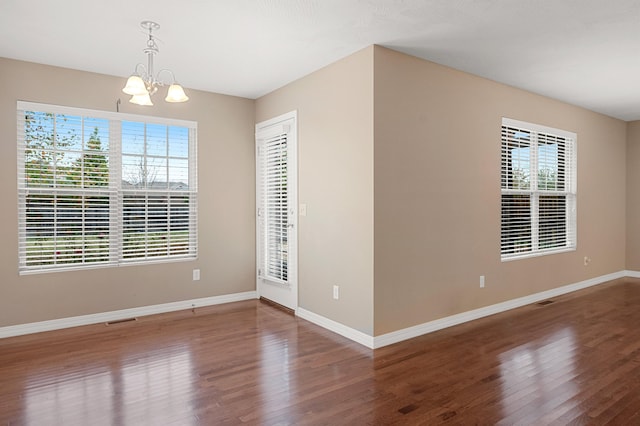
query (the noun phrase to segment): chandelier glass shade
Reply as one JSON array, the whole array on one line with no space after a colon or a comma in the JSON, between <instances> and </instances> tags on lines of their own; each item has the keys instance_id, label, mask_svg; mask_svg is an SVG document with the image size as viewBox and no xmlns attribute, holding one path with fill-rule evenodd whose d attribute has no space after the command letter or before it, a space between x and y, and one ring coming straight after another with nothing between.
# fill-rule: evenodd
<instances>
[{"instance_id":1,"label":"chandelier glass shade","mask_svg":"<svg viewBox=\"0 0 640 426\"><path fill-rule=\"evenodd\" d=\"M169 74L171 83L170 82L165 101L173 103L180 102L184 102L189 99L184 90L176 81L174 73L167 69L163 69L154 75L154 58L158 51L157 42L152 32L160 28L159 24L151 21L144 21L139 25L148 32L147 46L143 51L147 56L147 66L139 62L136 66L133 74L129 77L125 86L122 90L124 93L132 96L129 102L140 105L147 106L153 105L151 98L158 90L159 87L167 85L160 77L162 73Z\"/></svg>"}]
</instances>

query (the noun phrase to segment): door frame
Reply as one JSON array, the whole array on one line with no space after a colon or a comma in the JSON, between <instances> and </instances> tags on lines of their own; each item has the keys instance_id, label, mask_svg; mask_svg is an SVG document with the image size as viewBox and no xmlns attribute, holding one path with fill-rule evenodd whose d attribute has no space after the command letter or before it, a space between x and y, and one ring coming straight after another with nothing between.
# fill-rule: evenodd
<instances>
[{"instance_id":1,"label":"door frame","mask_svg":"<svg viewBox=\"0 0 640 426\"><path fill-rule=\"evenodd\" d=\"M297 110L295 110L256 124L255 129L255 139L256 201L256 209L255 213L256 225L256 269L255 273L256 279L256 289L258 298L263 297L296 311L298 307L298 226L299 222L298 211L298 161ZM281 125L288 125L287 138L287 177L289 222L294 225L288 228L287 235L288 249L287 256L287 280L290 292L287 304L277 300L278 291L278 285L265 283L263 278L259 274L261 255L260 220L259 214L260 202L260 160L258 154L258 137L260 133L268 132L270 127L275 127ZM285 289L280 284L280 290Z\"/></svg>"}]
</instances>

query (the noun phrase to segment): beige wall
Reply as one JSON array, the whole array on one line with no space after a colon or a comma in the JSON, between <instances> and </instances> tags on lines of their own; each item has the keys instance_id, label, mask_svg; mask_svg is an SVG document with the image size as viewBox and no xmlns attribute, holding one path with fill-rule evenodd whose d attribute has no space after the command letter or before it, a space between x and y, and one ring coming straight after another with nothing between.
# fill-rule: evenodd
<instances>
[{"instance_id":1,"label":"beige wall","mask_svg":"<svg viewBox=\"0 0 640 426\"><path fill-rule=\"evenodd\" d=\"M375 46L374 67L375 304L375 335L381 334L481 307L625 269L625 155L626 123L582 109L383 48ZM578 136L578 249L573 252L501 263L500 257L500 130L502 116L576 132ZM486 275L486 288L479 289L479 275ZM593 258L588 267L583 266L584 255Z\"/></svg>"},{"instance_id":2,"label":"beige wall","mask_svg":"<svg viewBox=\"0 0 640 426\"><path fill-rule=\"evenodd\" d=\"M299 202L307 204L308 215L299 219L299 306L313 312L368 334L373 335L373 89L373 47L372 46L256 100L256 120L260 122L293 110L298 110ZM340 300L332 300L332 285L340 285Z\"/></svg>"},{"instance_id":3,"label":"beige wall","mask_svg":"<svg viewBox=\"0 0 640 426\"><path fill-rule=\"evenodd\" d=\"M626 270L640 271L640 121L636 121L627 123L627 143L626 160L627 184L626 201L627 215L626 266Z\"/></svg>"},{"instance_id":4,"label":"beige wall","mask_svg":"<svg viewBox=\"0 0 640 426\"><path fill-rule=\"evenodd\" d=\"M10 325L255 290L255 243L254 124L293 110L298 110L299 202L307 204L308 214L299 220L299 306L370 335L378 335L458 313L626 269L640 270L640 227L633 220L640 212L640 175L640 122L627 123L383 48L374 45L254 101L191 90L188 104L169 105L159 100L152 109L130 105L120 91L124 79L9 60L0 58L0 126L4 143L0 144L0 192L5 200L16 200L16 100L22 100L114 111L117 97L123 99L122 111L198 121L199 129L199 257L198 261L22 276L17 273L17 208L14 202L0 204L0 327ZM500 125L502 116L568 130L578 134L578 249L574 252L508 262L500 262ZM191 282L191 270L201 268L202 281ZM340 300L332 300L332 285L340 285ZM479 275L486 275L486 289L478 288ZM584 255L593 258L588 268L583 265Z\"/></svg>"},{"instance_id":5,"label":"beige wall","mask_svg":"<svg viewBox=\"0 0 640 426\"><path fill-rule=\"evenodd\" d=\"M0 327L33 322L233 293L255 290L255 221L254 142L253 137L254 101L245 99L189 90L190 101L185 104L166 104L158 94L155 107L142 107L129 104L126 95L119 92L126 79L4 59L0 58L0 193L3 202L0 206ZM19 276L17 252L16 101L20 100L114 111L118 97L122 99L121 112L185 119L198 121L199 191L199 260L146 266L137 266ZM201 281L192 281L193 268L201 269Z\"/></svg>"}]
</instances>

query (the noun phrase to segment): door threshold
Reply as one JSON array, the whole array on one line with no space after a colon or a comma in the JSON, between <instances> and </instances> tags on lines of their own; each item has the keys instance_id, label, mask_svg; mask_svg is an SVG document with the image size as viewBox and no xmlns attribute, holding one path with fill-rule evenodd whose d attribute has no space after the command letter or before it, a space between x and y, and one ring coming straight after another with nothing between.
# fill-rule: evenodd
<instances>
[{"instance_id":1,"label":"door threshold","mask_svg":"<svg viewBox=\"0 0 640 426\"><path fill-rule=\"evenodd\" d=\"M293 316L295 316L295 310L268 299L261 296L259 300L262 302L282 311Z\"/></svg>"}]
</instances>

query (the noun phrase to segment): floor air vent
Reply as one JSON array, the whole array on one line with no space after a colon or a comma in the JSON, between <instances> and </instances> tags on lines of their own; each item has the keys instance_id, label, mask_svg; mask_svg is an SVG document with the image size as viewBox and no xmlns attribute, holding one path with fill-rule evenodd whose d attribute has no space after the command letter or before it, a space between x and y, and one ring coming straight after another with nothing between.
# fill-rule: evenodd
<instances>
[{"instance_id":1,"label":"floor air vent","mask_svg":"<svg viewBox=\"0 0 640 426\"><path fill-rule=\"evenodd\" d=\"M111 321L106 322L105 324L106 326L118 324L128 322L137 321L137 318L135 317L131 318L129 318Z\"/></svg>"},{"instance_id":2,"label":"floor air vent","mask_svg":"<svg viewBox=\"0 0 640 426\"><path fill-rule=\"evenodd\" d=\"M554 301L552 300L545 300L547 301L538 302L537 305L544 306L554 303Z\"/></svg>"}]
</instances>

